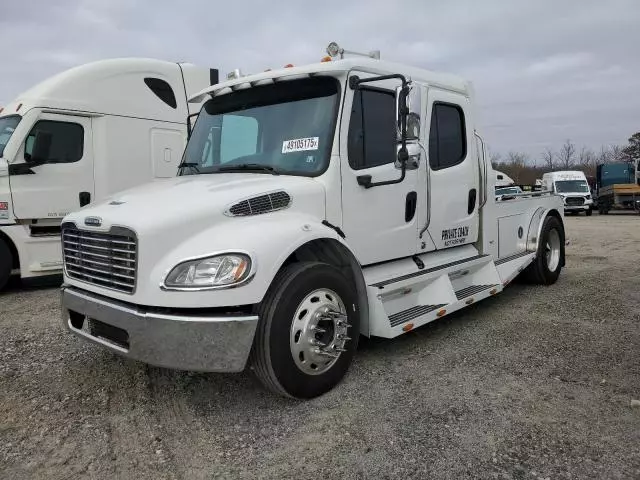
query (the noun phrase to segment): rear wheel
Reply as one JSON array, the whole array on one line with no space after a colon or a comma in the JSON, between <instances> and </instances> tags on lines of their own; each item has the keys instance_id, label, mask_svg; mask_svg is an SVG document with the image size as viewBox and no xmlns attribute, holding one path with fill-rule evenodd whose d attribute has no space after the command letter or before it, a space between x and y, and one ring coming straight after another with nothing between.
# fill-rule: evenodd
<instances>
[{"instance_id":1,"label":"rear wheel","mask_svg":"<svg viewBox=\"0 0 640 480\"><path fill-rule=\"evenodd\" d=\"M338 269L328 264L316 262L304 262L290 265L278 274L259 309L259 321L251 357L251 363L257 376L268 389L282 395L297 398L311 398L324 394L338 384L347 372L357 348L359 329L359 312L355 289Z\"/></svg>"},{"instance_id":2,"label":"rear wheel","mask_svg":"<svg viewBox=\"0 0 640 480\"><path fill-rule=\"evenodd\" d=\"M12 271L13 267L13 256L9 247L4 241L0 239L0 291L6 286Z\"/></svg>"},{"instance_id":3,"label":"rear wheel","mask_svg":"<svg viewBox=\"0 0 640 480\"><path fill-rule=\"evenodd\" d=\"M564 243L565 239L564 230L560 221L556 216L548 216L545 220L542 229L538 246L536 258L524 272L525 278L532 283L546 285L555 284L564 263Z\"/></svg>"}]
</instances>

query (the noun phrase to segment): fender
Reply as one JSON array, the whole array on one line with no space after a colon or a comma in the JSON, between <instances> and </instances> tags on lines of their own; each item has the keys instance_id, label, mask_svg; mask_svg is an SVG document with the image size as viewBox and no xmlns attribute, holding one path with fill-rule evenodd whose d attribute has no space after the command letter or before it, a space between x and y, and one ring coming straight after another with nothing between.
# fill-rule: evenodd
<instances>
[{"instance_id":1,"label":"fender","mask_svg":"<svg viewBox=\"0 0 640 480\"><path fill-rule=\"evenodd\" d=\"M526 249L530 252L537 252L538 245L541 232L544 221L554 210L560 218L560 221L564 229L564 223L562 219L562 215L554 208L539 207L534 213L531 220L528 232ZM563 254L562 263L564 266L564 256ZM562 245L562 250L564 253L564 245Z\"/></svg>"},{"instance_id":2,"label":"fender","mask_svg":"<svg viewBox=\"0 0 640 480\"><path fill-rule=\"evenodd\" d=\"M139 282L135 297L127 300L140 304L179 308L206 308L227 307L258 304L262 301L275 276L288 258L301 247L314 241L323 240L337 242L348 251L351 252L345 241L331 228L322 224L318 218L307 214L287 211L277 213L233 219L212 226L174 246L157 259L149 270L149 281ZM234 251L247 253L252 259L253 276L250 280L236 287L187 291L163 291L160 287L166 275L178 264L191 258L199 258Z\"/></svg>"}]
</instances>

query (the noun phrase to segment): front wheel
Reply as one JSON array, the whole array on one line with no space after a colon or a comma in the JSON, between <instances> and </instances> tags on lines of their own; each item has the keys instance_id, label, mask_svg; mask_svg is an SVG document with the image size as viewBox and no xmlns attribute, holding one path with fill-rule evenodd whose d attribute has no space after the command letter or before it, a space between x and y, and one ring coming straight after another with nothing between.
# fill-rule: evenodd
<instances>
[{"instance_id":1,"label":"front wheel","mask_svg":"<svg viewBox=\"0 0 640 480\"><path fill-rule=\"evenodd\" d=\"M355 289L341 271L328 264L317 262L304 262L289 265L278 274L259 308L259 321L251 356L251 364L257 376L266 387L275 393L294 398L312 398L324 394L338 384L347 372L357 348L359 329L359 311Z\"/></svg>"},{"instance_id":2,"label":"front wheel","mask_svg":"<svg viewBox=\"0 0 640 480\"><path fill-rule=\"evenodd\" d=\"M594 209L590 208L585 212L586 214L586 216L591 216L593 212L593 210Z\"/></svg>"},{"instance_id":3,"label":"front wheel","mask_svg":"<svg viewBox=\"0 0 640 480\"><path fill-rule=\"evenodd\" d=\"M544 222L541 232L535 260L527 268L523 273L526 279L535 284L549 285L555 283L558 278L564 262L564 248L565 234L560 220L554 216L547 216Z\"/></svg>"}]
</instances>

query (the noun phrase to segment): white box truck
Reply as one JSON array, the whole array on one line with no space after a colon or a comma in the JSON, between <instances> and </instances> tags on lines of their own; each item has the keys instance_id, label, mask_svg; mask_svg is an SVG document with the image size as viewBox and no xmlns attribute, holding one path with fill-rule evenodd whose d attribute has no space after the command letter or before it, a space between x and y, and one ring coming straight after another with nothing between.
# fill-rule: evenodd
<instances>
[{"instance_id":1,"label":"white box truck","mask_svg":"<svg viewBox=\"0 0 640 480\"><path fill-rule=\"evenodd\" d=\"M501 292L520 273L537 284L554 284L564 264L565 237L562 198L549 193L523 194L508 202L495 202L495 176L476 130L475 101L471 85L459 77L369 58L327 59L322 62L228 79L192 97L195 102L205 101L183 156L187 167L180 176L135 188L68 216L63 220L64 282L61 293L63 327L73 334L129 358L164 367L200 371L235 372L250 366L268 389L288 397L303 398L317 397L335 386L346 375L361 335L393 338ZM341 50L333 44L327 49L335 55Z\"/></svg>"},{"instance_id":2,"label":"white box truck","mask_svg":"<svg viewBox=\"0 0 640 480\"><path fill-rule=\"evenodd\" d=\"M0 290L13 273L25 278L60 273L62 266L60 243L60 221L68 213L115 192L158 178L175 176L187 137L187 116L199 110L199 104L187 104L187 95L218 82L218 71L186 64L139 58L122 58L98 61L67 70L36 85L0 110Z\"/></svg>"},{"instance_id":3,"label":"white box truck","mask_svg":"<svg viewBox=\"0 0 640 480\"><path fill-rule=\"evenodd\" d=\"M583 211L588 216L593 214L593 200L591 191L584 172L580 171L556 171L543 174L542 180L543 188L552 192L562 197L564 204L564 209L565 213L578 214Z\"/></svg>"}]
</instances>

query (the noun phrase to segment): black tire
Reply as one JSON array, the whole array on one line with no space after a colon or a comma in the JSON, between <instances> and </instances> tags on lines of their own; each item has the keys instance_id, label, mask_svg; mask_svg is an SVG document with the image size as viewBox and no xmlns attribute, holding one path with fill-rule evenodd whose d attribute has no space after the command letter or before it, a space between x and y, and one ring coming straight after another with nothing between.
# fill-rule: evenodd
<instances>
[{"instance_id":1,"label":"black tire","mask_svg":"<svg viewBox=\"0 0 640 480\"><path fill-rule=\"evenodd\" d=\"M590 208L585 212L586 214L586 216L592 216L593 212L594 211Z\"/></svg>"},{"instance_id":2,"label":"black tire","mask_svg":"<svg viewBox=\"0 0 640 480\"><path fill-rule=\"evenodd\" d=\"M0 290L3 290L7 283L10 277L13 266L13 256L9 247L4 241L0 239Z\"/></svg>"},{"instance_id":3,"label":"black tire","mask_svg":"<svg viewBox=\"0 0 640 480\"><path fill-rule=\"evenodd\" d=\"M530 283L542 285L550 285L556 282L559 276L561 270L564 265L565 253L565 233L562 224L558 218L554 216L547 216L544 221L539 241L535 260L527 267L523 273L526 280ZM559 260L555 270L551 270L547 264L546 247L548 241L552 230L556 230L558 233L560 244Z\"/></svg>"},{"instance_id":4,"label":"black tire","mask_svg":"<svg viewBox=\"0 0 640 480\"><path fill-rule=\"evenodd\" d=\"M250 362L258 379L271 391L284 396L303 399L313 398L322 395L336 386L346 374L357 348L360 326L359 317L360 313L355 288L338 269L328 264L317 262L303 262L289 265L279 272L258 309L259 321L251 354ZM325 372L317 375L307 374L296 365L291 351L290 342L291 327L296 310L304 298L315 290L324 287L335 292L343 301L347 314L351 339L344 346L346 351L342 352L331 368Z\"/></svg>"}]
</instances>

